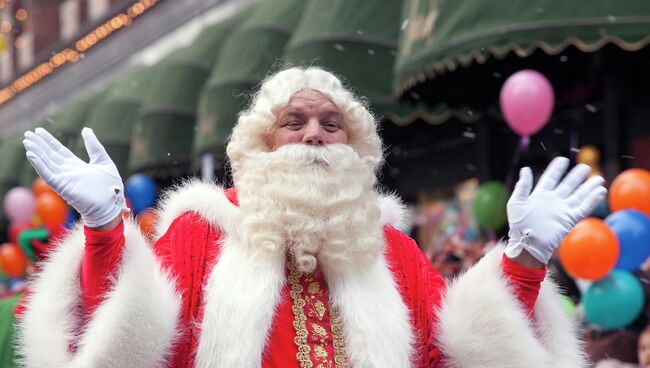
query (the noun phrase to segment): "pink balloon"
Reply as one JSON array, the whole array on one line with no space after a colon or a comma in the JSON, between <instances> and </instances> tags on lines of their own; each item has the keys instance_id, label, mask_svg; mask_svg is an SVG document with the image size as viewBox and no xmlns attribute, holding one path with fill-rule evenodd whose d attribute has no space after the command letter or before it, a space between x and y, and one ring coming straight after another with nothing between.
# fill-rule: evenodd
<instances>
[{"instance_id":1,"label":"pink balloon","mask_svg":"<svg viewBox=\"0 0 650 368\"><path fill-rule=\"evenodd\" d=\"M8 191L5 196L3 204L4 212L11 222L18 223L24 223L31 220L35 212L36 204L32 190L24 187L15 187Z\"/></svg>"},{"instance_id":2,"label":"pink balloon","mask_svg":"<svg viewBox=\"0 0 650 368\"><path fill-rule=\"evenodd\" d=\"M502 112L506 121L513 130L521 136L530 136L538 132L546 124L552 113L554 105L554 94L552 86L545 76L538 72L533 70L523 70L514 74L508 78L501 89L500 98L500 103Z\"/></svg>"}]
</instances>

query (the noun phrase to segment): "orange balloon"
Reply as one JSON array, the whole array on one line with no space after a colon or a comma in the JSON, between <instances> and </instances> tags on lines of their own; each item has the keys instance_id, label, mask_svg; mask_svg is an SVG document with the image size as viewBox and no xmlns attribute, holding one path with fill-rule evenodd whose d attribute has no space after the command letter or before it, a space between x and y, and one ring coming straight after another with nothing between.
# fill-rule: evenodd
<instances>
[{"instance_id":1,"label":"orange balloon","mask_svg":"<svg viewBox=\"0 0 650 368\"><path fill-rule=\"evenodd\" d=\"M56 192L50 187L49 187L41 177L37 177L34 181L32 185L32 189L33 193L36 198L42 194L48 192L56 194Z\"/></svg>"},{"instance_id":2,"label":"orange balloon","mask_svg":"<svg viewBox=\"0 0 650 368\"><path fill-rule=\"evenodd\" d=\"M565 238L559 247L559 258L561 263L564 268L572 277L589 280L598 280L606 276L614 268L619 256L619 246L617 237L613 232L602 220L595 218L587 218L578 223Z\"/></svg>"},{"instance_id":3,"label":"orange balloon","mask_svg":"<svg viewBox=\"0 0 650 368\"><path fill-rule=\"evenodd\" d=\"M36 199L36 212L42 223L50 227L56 227L64 224L67 216L67 205L58 195L50 192L40 194Z\"/></svg>"},{"instance_id":4,"label":"orange balloon","mask_svg":"<svg viewBox=\"0 0 650 368\"><path fill-rule=\"evenodd\" d=\"M637 168L627 170L617 176L610 187L609 194L609 205L612 212L624 209L636 209L643 212L650 217L650 172L646 170Z\"/></svg>"},{"instance_id":5,"label":"orange balloon","mask_svg":"<svg viewBox=\"0 0 650 368\"><path fill-rule=\"evenodd\" d=\"M141 230L146 237L153 238L155 235L155 226L158 219L155 211L151 209L146 209L139 213L137 217L137 220Z\"/></svg>"},{"instance_id":6,"label":"orange balloon","mask_svg":"<svg viewBox=\"0 0 650 368\"><path fill-rule=\"evenodd\" d=\"M24 275L27 264L27 257L19 246L11 243L5 243L0 246L0 266L4 272L6 274L11 277L18 277Z\"/></svg>"}]
</instances>

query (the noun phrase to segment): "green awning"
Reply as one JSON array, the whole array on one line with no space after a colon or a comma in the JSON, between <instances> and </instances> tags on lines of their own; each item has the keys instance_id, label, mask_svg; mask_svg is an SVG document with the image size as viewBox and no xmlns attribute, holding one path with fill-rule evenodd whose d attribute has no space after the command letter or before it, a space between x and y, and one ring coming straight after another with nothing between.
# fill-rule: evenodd
<instances>
[{"instance_id":1,"label":"green awning","mask_svg":"<svg viewBox=\"0 0 650 368\"><path fill-rule=\"evenodd\" d=\"M368 98L377 112L382 113L393 106L391 74L394 66L397 44L402 1L367 0L363 1L333 0L331 1L309 1L302 18L287 47L285 55L291 61L311 65L319 65L335 72L348 80L350 85L357 90L359 94Z\"/></svg>"},{"instance_id":2,"label":"green awning","mask_svg":"<svg viewBox=\"0 0 650 368\"><path fill-rule=\"evenodd\" d=\"M92 97L80 99L74 101L70 103L52 117L45 118L44 122L39 121L36 126L40 126L46 129L64 145L72 150L76 154L85 159L85 150L79 150L79 142L82 141L80 133L82 129L87 123L90 110L101 95L93 95Z\"/></svg>"},{"instance_id":3,"label":"green awning","mask_svg":"<svg viewBox=\"0 0 650 368\"><path fill-rule=\"evenodd\" d=\"M175 167L182 167L190 162L192 144L194 135L197 102L199 94L219 53L223 41L230 32L234 22L230 20L205 29L190 46L178 50L159 63L151 68L154 75L149 92L145 97L141 107L138 120L133 128L128 167L130 171L153 170L174 171Z\"/></svg>"},{"instance_id":4,"label":"green awning","mask_svg":"<svg viewBox=\"0 0 650 368\"><path fill-rule=\"evenodd\" d=\"M131 143L132 129L138 118L138 114L145 96L151 92L151 82L155 74L151 68L138 68L109 86L103 96L91 109L86 126L92 128L123 176L128 174L127 166ZM78 150L85 151L81 139Z\"/></svg>"},{"instance_id":5,"label":"green awning","mask_svg":"<svg viewBox=\"0 0 650 368\"><path fill-rule=\"evenodd\" d=\"M82 159L87 160L87 156L84 148L82 139L80 134L83 127L88 125L88 118L95 103L102 95L101 93L86 98L78 99L70 103L57 113L50 117L46 117L33 124L28 129L33 130L38 127L42 127L46 129L74 153ZM23 163L18 171L18 180L20 185L30 187L37 176L36 172L24 157ZM20 138L22 142L22 134Z\"/></svg>"},{"instance_id":6,"label":"green awning","mask_svg":"<svg viewBox=\"0 0 650 368\"><path fill-rule=\"evenodd\" d=\"M289 43L284 56L293 63L309 65L319 65L336 73L348 81L350 86L364 97L368 98L372 108L385 121L400 126L408 125L417 120L421 120L431 124L441 123L453 117L469 122L475 121L479 117L469 115L460 110L452 110L444 105L439 105L432 109L424 104L413 105L397 102L393 95L392 84L392 73L396 58L396 51L399 32L402 1L390 1L372 0L361 2L354 2L343 0L325 1L309 1L301 20Z\"/></svg>"},{"instance_id":7,"label":"green awning","mask_svg":"<svg viewBox=\"0 0 650 368\"><path fill-rule=\"evenodd\" d=\"M575 1L541 0L516 1L502 0L489 1L421 0L405 0L402 16L398 56L394 76L394 84L399 94L418 83L455 69L459 66L466 66L474 62L483 63L491 57L502 58L512 51L524 58L539 48L549 54L558 54L571 45L585 52L594 52L607 43L613 43L626 50L637 50L650 43L650 2L646 0L633 0L617 1L613 0Z\"/></svg>"},{"instance_id":8,"label":"green awning","mask_svg":"<svg viewBox=\"0 0 650 368\"><path fill-rule=\"evenodd\" d=\"M194 143L194 151L197 157L206 152L213 152L219 156L223 155L223 145L229 136L238 114L246 105L248 94L253 86L264 78L272 67L281 59L284 48L301 16L304 0L271 0L257 5L241 24L228 38L224 44L220 58L211 73L208 81L201 95L199 105L197 133Z\"/></svg>"}]
</instances>

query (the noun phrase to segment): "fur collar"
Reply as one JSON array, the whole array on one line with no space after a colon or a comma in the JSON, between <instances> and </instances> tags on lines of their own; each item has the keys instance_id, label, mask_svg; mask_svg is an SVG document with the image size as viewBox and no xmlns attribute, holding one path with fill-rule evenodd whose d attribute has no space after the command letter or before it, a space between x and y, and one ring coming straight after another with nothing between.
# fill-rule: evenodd
<instances>
[{"instance_id":1,"label":"fur collar","mask_svg":"<svg viewBox=\"0 0 650 368\"><path fill-rule=\"evenodd\" d=\"M213 183L209 183L196 179L192 179L183 182L163 194L158 209L159 218L157 224L156 238L160 237L177 217L188 211L195 212L215 226L233 232L239 220L239 209L225 196L223 188ZM379 224L392 226L402 231L406 225L406 208L399 198L393 194L380 195L379 204L381 215Z\"/></svg>"}]
</instances>

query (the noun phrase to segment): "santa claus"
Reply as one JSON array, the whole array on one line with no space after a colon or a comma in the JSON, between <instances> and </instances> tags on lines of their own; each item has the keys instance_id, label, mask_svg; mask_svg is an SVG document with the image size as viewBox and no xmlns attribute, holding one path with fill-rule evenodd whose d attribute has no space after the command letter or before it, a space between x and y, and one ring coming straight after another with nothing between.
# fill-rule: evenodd
<instances>
[{"instance_id":1,"label":"santa claus","mask_svg":"<svg viewBox=\"0 0 650 368\"><path fill-rule=\"evenodd\" d=\"M124 206L123 184L117 169L91 130L82 131L90 162L80 160L42 128L24 134L27 156L42 178L82 215L83 222L56 247L32 284L19 325L19 348L25 367L544 367L586 367L580 343L574 325L562 308L555 285L546 275L545 266L556 246L578 220L588 215L605 193L602 177L587 179L589 168L580 164L562 179L570 161L561 157L552 162L533 191L532 171L525 167L508 205L511 238L448 286L411 239L399 231L402 207L396 197L379 193L376 174L384 156L376 122L363 99L358 98L331 73L315 67L285 69L267 78L253 97L249 108L241 113L227 147L235 186L227 190L211 183L189 181L164 195L159 208L158 234L150 244L130 219L121 220Z\"/></svg>"}]
</instances>

